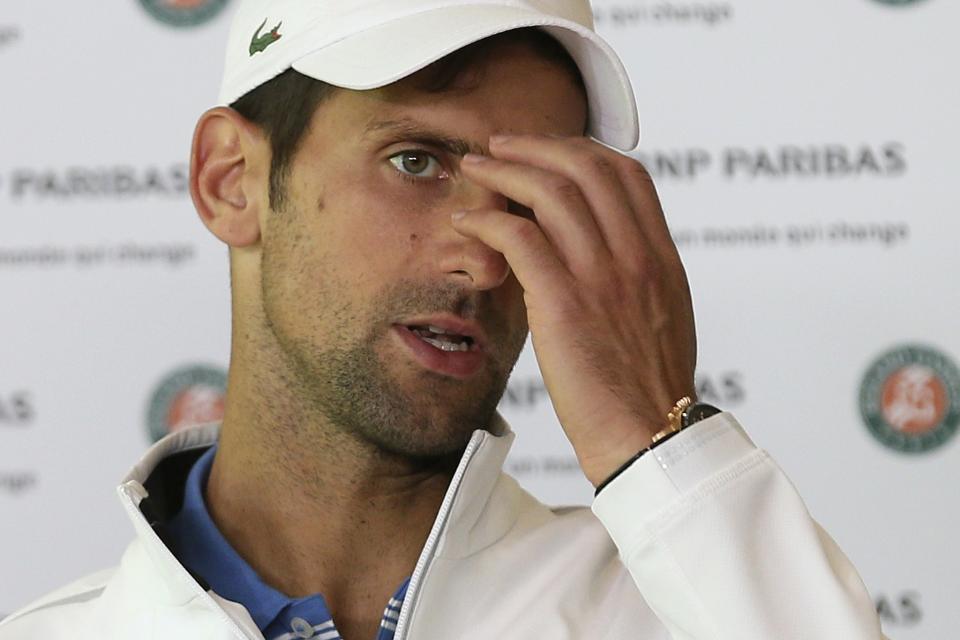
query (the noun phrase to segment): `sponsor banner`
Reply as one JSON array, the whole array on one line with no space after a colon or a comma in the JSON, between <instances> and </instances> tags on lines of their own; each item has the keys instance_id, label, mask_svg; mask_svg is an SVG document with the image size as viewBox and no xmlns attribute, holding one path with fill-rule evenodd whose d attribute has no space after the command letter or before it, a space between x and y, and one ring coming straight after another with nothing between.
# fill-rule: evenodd
<instances>
[{"instance_id":1,"label":"sponsor banner","mask_svg":"<svg viewBox=\"0 0 960 640\"><path fill-rule=\"evenodd\" d=\"M227 381L226 370L221 367L197 364L192 364L179 367L162 378L153 391L150 397L146 414L146 430L151 442L155 442L167 435L190 426L223 420L224 411L224 399Z\"/></svg>"},{"instance_id":2,"label":"sponsor banner","mask_svg":"<svg viewBox=\"0 0 960 640\"><path fill-rule=\"evenodd\" d=\"M533 375L524 377L512 376L509 381L500 403L500 409L520 409L530 410L550 404L550 399L543 381L539 375Z\"/></svg>"},{"instance_id":3,"label":"sponsor banner","mask_svg":"<svg viewBox=\"0 0 960 640\"><path fill-rule=\"evenodd\" d=\"M21 39L21 31L19 27L15 25L4 24L0 24L0 52L13 45Z\"/></svg>"},{"instance_id":4,"label":"sponsor banner","mask_svg":"<svg viewBox=\"0 0 960 640\"><path fill-rule=\"evenodd\" d=\"M0 391L0 438L13 431L21 431L33 425L38 414L32 392L22 390L9 392ZM36 488L39 482L37 471L14 468L5 468L0 462L0 497L20 498L32 491Z\"/></svg>"},{"instance_id":5,"label":"sponsor banner","mask_svg":"<svg viewBox=\"0 0 960 640\"><path fill-rule=\"evenodd\" d=\"M870 433L882 444L894 451L907 454L924 454L941 448L955 436L960 422L960 372L953 360L941 351L928 346L909 345L894 348L884 353L873 362L864 374L859 400L861 415Z\"/></svg>"},{"instance_id":6,"label":"sponsor banner","mask_svg":"<svg viewBox=\"0 0 960 640\"><path fill-rule=\"evenodd\" d=\"M920 626L924 618L924 608L920 592L912 589L895 592L876 594L874 598L878 615L885 629L908 629Z\"/></svg>"},{"instance_id":7,"label":"sponsor banner","mask_svg":"<svg viewBox=\"0 0 960 640\"><path fill-rule=\"evenodd\" d=\"M179 28L187 28L202 25L214 19L229 4L229 0L140 0L141 6L156 20L166 25Z\"/></svg>"},{"instance_id":8,"label":"sponsor banner","mask_svg":"<svg viewBox=\"0 0 960 640\"><path fill-rule=\"evenodd\" d=\"M699 178L711 177L728 182L750 183L760 180L770 180L786 184L785 180L847 180L869 178L897 178L906 175L908 170L907 148L903 142L890 141L879 143L800 143L773 145L761 147L729 146L718 149L709 149L695 146L675 149L641 149L631 155L641 161L658 184L695 184Z\"/></svg>"},{"instance_id":9,"label":"sponsor banner","mask_svg":"<svg viewBox=\"0 0 960 640\"><path fill-rule=\"evenodd\" d=\"M903 7L917 5L922 4L926 0L872 0L875 2L882 5L892 6L899 7Z\"/></svg>"},{"instance_id":10,"label":"sponsor banner","mask_svg":"<svg viewBox=\"0 0 960 640\"><path fill-rule=\"evenodd\" d=\"M511 454L505 463L507 471L522 481L537 480L550 477L582 482L583 477L576 457L569 453L558 453L532 454L520 452ZM541 376L512 377L499 407L502 412L511 414L516 419L515 429L526 430L528 420L540 411L551 413L550 399ZM738 370L728 370L719 372L699 373L696 378L697 395L699 400L722 407L726 410L735 410L747 402L747 386L744 373Z\"/></svg>"},{"instance_id":11,"label":"sponsor banner","mask_svg":"<svg viewBox=\"0 0 960 640\"><path fill-rule=\"evenodd\" d=\"M747 401L747 387L744 372L737 370L728 370L715 373L697 373L695 382L698 400L709 404L713 404L726 410L734 410Z\"/></svg>"},{"instance_id":12,"label":"sponsor banner","mask_svg":"<svg viewBox=\"0 0 960 640\"><path fill-rule=\"evenodd\" d=\"M756 249L785 248L791 250L821 247L836 248L879 247L885 249L904 248L911 238L911 225L905 221L845 221L841 220L827 223L805 222L772 224L760 223L745 225L712 225L700 227L676 227L671 231L674 242L683 251L720 249L742 251Z\"/></svg>"},{"instance_id":13,"label":"sponsor banner","mask_svg":"<svg viewBox=\"0 0 960 640\"><path fill-rule=\"evenodd\" d=\"M704 402L733 408L743 403L747 396L743 371L729 370L716 373L698 373L695 381L698 399ZM515 375L509 381L499 407L501 411L532 410L549 407L551 401L542 378L538 375L529 375L520 377Z\"/></svg>"},{"instance_id":14,"label":"sponsor banner","mask_svg":"<svg viewBox=\"0 0 960 640\"><path fill-rule=\"evenodd\" d=\"M6 427L13 428L28 426L34 422L36 415L36 411L32 394L26 391L15 391L8 393L0 392L0 432Z\"/></svg>"},{"instance_id":15,"label":"sponsor banner","mask_svg":"<svg viewBox=\"0 0 960 640\"><path fill-rule=\"evenodd\" d=\"M583 475L575 455L544 455L540 456L526 455L511 455L505 463L505 470L518 479L526 479L530 476L568 476L578 479Z\"/></svg>"},{"instance_id":16,"label":"sponsor banner","mask_svg":"<svg viewBox=\"0 0 960 640\"><path fill-rule=\"evenodd\" d=\"M198 251L194 244L181 242L163 243L124 242L116 244L81 244L70 246L47 244L35 246L23 246L7 247L0 245L0 272L15 270L33 270L44 271L64 268L82 271L98 268L117 268L155 266L174 268L184 267L196 260Z\"/></svg>"},{"instance_id":17,"label":"sponsor banner","mask_svg":"<svg viewBox=\"0 0 960 640\"><path fill-rule=\"evenodd\" d=\"M152 197L171 198L183 198L189 194L189 169L185 163L178 162L165 165L132 166L126 165L52 168L48 167L15 167L6 172L0 179L0 188L10 203L21 205L51 202L64 202L118 199L123 200Z\"/></svg>"},{"instance_id":18,"label":"sponsor banner","mask_svg":"<svg viewBox=\"0 0 960 640\"><path fill-rule=\"evenodd\" d=\"M960 300L951 275L956 271L960 189L953 176L960 104L953 77L960 3L946 0L855 0L845 3L761 3L742 0L594 0L596 24L620 54L633 81L644 126L643 143L632 155L644 163L659 189L693 286L704 369L695 379L699 398L731 412L789 474L814 515L860 569L891 639L929 640L952 637L960 616L950 604L959 565L952 550L957 511L950 489L956 482L960 347L952 319ZM92 570L115 564L130 532L113 495L114 486L150 442L188 425L222 418L230 310L225 252L191 211L187 160L192 124L217 99L230 0L136 0L122 6L63 4L54 20L44 3L14 2L0 17L0 54L8 97L0 140L8 141L0 167L0 294L5 341L0 368L17 376L0 381L0 482L4 551L0 550L0 585L0 611L7 612ZM530 348L511 379L499 407L519 435L505 468L547 504L588 504L593 494L559 425ZM241 45L259 60L286 31L279 15L258 16ZM61 545L36 545L37 531L56 532L80 504L84 513Z\"/></svg>"},{"instance_id":19,"label":"sponsor banner","mask_svg":"<svg viewBox=\"0 0 960 640\"><path fill-rule=\"evenodd\" d=\"M0 469L0 496L19 498L36 489L39 483L37 472L26 470L8 470Z\"/></svg>"},{"instance_id":20,"label":"sponsor banner","mask_svg":"<svg viewBox=\"0 0 960 640\"><path fill-rule=\"evenodd\" d=\"M730 2L699 2L659 1L657 2L620 2L605 4L598 2L594 9L595 23L598 29L611 29L632 28L642 26L696 26L717 27L731 22L734 18L734 4Z\"/></svg>"}]
</instances>

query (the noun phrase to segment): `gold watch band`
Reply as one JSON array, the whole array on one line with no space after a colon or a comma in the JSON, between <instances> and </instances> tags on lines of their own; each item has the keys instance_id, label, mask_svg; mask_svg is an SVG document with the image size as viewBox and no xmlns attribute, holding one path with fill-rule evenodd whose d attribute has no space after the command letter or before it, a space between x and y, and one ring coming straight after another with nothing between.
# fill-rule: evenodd
<instances>
[{"instance_id":1,"label":"gold watch band","mask_svg":"<svg viewBox=\"0 0 960 640\"><path fill-rule=\"evenodd\" d=\"M654 444L671 434L681 430L682 426L681 424L683 413L692 405L693 401L688 395L679 400L667 414L668 426L652 436L652 444Z\"/></svg>"}]
</instances>

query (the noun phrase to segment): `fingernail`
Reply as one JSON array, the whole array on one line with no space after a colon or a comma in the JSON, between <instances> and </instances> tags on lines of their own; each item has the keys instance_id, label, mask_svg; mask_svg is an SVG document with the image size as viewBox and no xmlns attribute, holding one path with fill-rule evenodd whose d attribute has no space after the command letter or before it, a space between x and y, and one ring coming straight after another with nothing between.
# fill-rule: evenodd
<instances>
[{"instance_id":1,"label":"fingernail","mask_svg":"<svg viewBox=\"0 0 960 640\"><path fill-rule=\"evenodd\" d=\"M502 144L508 142L513 136L506 134L498 134L490 136L490 144Z\"/></svg>"},{"instance_id":2,"label":"fingernail","mask_svg":"<svg viewBox=\"0 0 960 640\"><path fill-rule=\"evenodd\" d=\"M464 155L462 161L469 164L475 164L483 162L487 160L487 156L479 154L469 153Z\"/></svg>"},{"instance_id":3,"label":"fingernail","mask_svg":"<svg viewBox=\"0 0 960 640\"><path fill-rule=\"evenodd\" d=\"M451 214L451 218L454 222L458 221L462 219L466 216L467 211L458 211Z\"/></svg>"}]
</instances>

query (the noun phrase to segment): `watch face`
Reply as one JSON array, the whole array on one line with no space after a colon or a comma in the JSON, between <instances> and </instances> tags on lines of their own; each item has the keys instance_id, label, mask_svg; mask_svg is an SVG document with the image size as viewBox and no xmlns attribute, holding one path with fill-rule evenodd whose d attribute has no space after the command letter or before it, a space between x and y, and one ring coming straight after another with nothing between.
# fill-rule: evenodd
<instances>
[{"instance_id":1,"label":"watch face","mask_svg":"<svg viewBox=\"0 0 960 640\"><path fill-rule=\"evenodd\" d=\"M705 403L696 403L684 412L682 424L685 427L717 414L722 411L715 406Z\"/></svg>"}]
</instances>

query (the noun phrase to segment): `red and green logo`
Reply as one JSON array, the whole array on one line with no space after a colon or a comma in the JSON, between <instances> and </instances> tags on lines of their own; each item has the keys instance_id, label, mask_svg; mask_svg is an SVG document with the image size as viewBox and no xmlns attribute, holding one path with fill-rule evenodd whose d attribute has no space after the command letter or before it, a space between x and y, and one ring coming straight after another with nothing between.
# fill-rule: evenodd
<instances>
[{"instance_id":1,"label":"red and green logo","mask_svg":"<svg viewBox=\"0 0 960 640\"><path fill-rule=\"evenodd\" d=\"M150 439L155 442L167 435L191 426L222 420L224 414L227 377L226 372L221 368L205 365L190 365L176 369L161 380L151 394L147 412L147 426Z\"/></svg>"},{"instance_id":2,"label":"red and green logo","mask_svg":"<svg viewBox=\"0 0 960 640\"><path fill-rule=\"evenodd\" d=\"M860 390L860 406L861 414L871 434L884 445L901 453L916 454L928 452L941 447L955 435L960 425L960 370L945 354L926 346L911 345L893 349L885 353L872 363L865 375Z\"/></svg>"},{"instance_id":3,"label":"red and green logo","mask_svg":"<svg viewBox=\"0 0 960 640\"><path fill-rule=\"evenodd\" d=\"M253 35L249 49L250 57L257 53L265 51L269 46L281 38L282 34L279 33L279 29L282 25L282 21L278 23L268 32L261 35L261 32L267 23L267 19L264 20Z\"/></svg>"},{"instance_id":4,"label":"red and green logo","mask_svg":"<svg viewBox=\"0 0 960 640\"><path fill-rule=\"evenodd\" d=\"M159 21L167 25L175 27L191 27L200 25L210 21L220 13L230 0L140 0L140 3L149 14Z\"/></svg>"}]
</instances>

